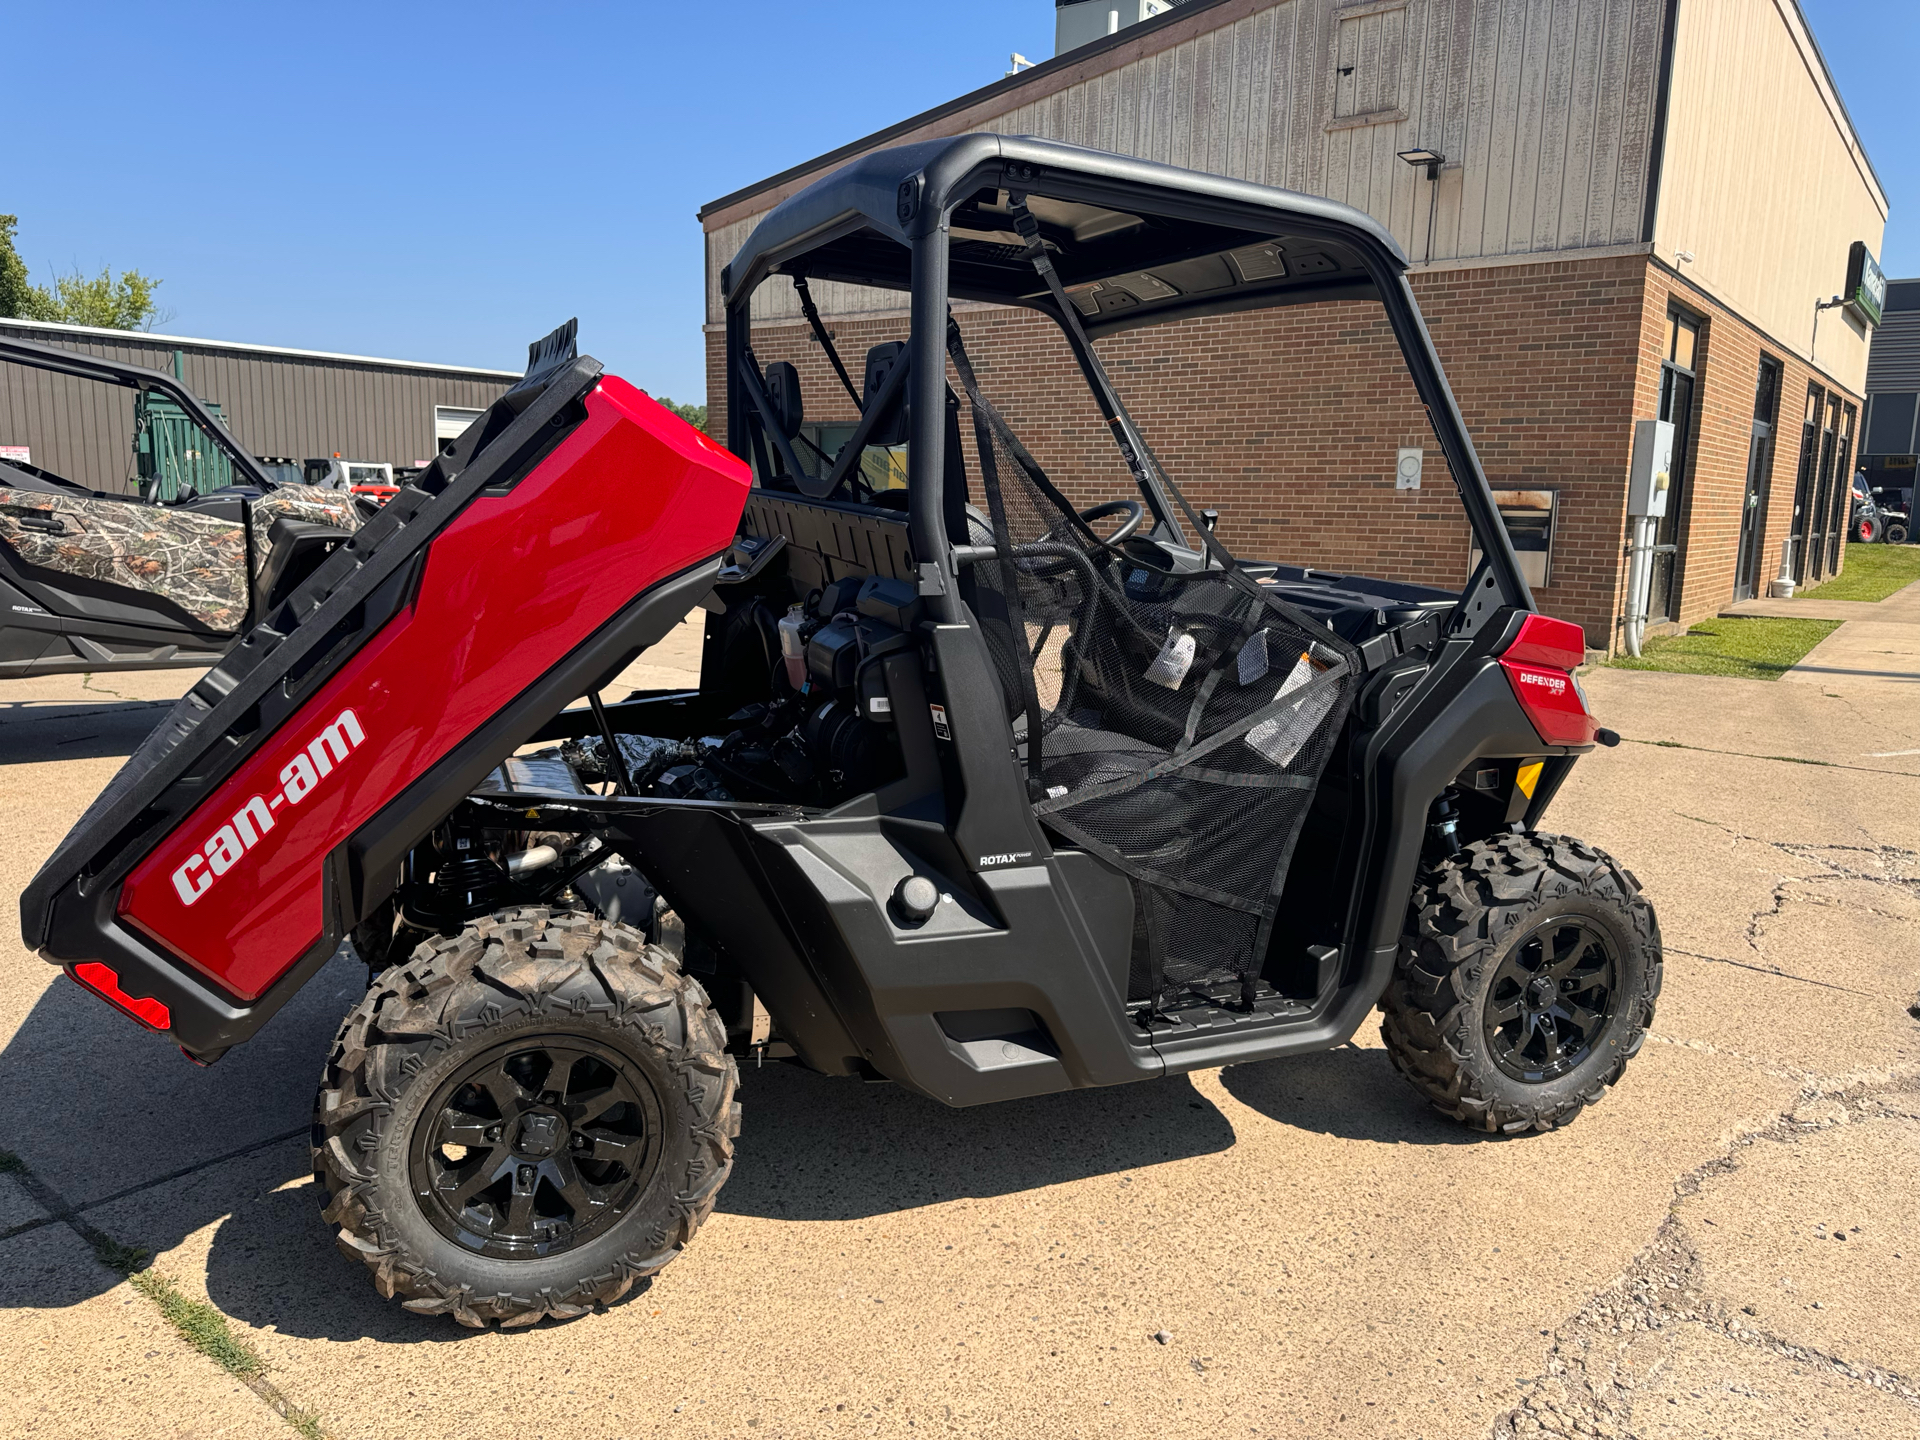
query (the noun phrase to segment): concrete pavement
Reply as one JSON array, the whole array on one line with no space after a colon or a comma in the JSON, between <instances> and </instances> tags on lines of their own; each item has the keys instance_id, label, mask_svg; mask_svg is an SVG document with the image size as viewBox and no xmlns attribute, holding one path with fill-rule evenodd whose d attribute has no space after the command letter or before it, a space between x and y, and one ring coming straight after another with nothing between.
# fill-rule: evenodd
<instances>
[{"instance_id":1,"label":"concrete pavement","mask_svg":"<svg viewBox=\"0 0 1920 1440\"><path fill-rule=\"evenodd\" d=\"M1920 813L1919 764L1907 688L1857 674L1817 687L1601 669L1584 678L1597 710L1628 742L1582 763L1555 806L1553 827L1608 847L1636 871L1659 909L1670 960L1654 1036L1616 1091L1566 1131L1516 1140L1477 1140L1427 1112L1389 1067L1371 1023L1345 1048L1315 1057L969 1111L777 1066L745 1074L739 1162L716 1213L689 1252L622 1305L570 1325L476 1334L387 1305L332 1248L307 1174L304 1127L322 1052L364 977L337 961L258 1040L199 1072L6 939L0 957L0 1139L75 1216L69 1225L0 1174L0 1356L30 1383L33 1406L0 1411L1 1434L287 1434L255 1395L180 1342L142 1298L93 1261L74 1224L156 1252L155 1268L216 1307L267 1362L269 1380L337 1437L883 1435L1032 1436L1920 1435L1920 1221L1911 1202L1920 1166ZM180 683L150 675L109 703L76 681L14 682L0 709L0 794L16 841L0 872L16 891L159 712L129 708ZM685 630L627 683L674 684L698 651Z\"/></svg>"}]
</instances>

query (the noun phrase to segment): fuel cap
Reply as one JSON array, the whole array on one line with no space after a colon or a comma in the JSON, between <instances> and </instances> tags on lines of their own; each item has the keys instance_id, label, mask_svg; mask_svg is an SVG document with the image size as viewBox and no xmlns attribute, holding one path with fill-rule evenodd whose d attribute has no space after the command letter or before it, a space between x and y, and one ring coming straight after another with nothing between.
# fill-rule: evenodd
<instances>
[{"instance_id":1,"label":"fuel cap","mask_svg":"<svg viewBox=\"0 0 1920 1440\"><path fill-rule=\"evenodd\" d=\"M922 923L931 916L938 905L940 896L937 886L928 878L914 874L902 880L894 892L894 902L902 917L913 923Z\"/></svg>"}]
</instances>

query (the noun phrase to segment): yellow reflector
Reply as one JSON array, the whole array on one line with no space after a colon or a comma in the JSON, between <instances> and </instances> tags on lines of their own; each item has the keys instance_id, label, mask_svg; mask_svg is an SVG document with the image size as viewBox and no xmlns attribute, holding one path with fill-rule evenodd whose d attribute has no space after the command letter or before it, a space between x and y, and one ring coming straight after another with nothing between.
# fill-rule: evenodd
<instances>
[{"instance_id":1,"label":"yellow reflector","mask_svg":"<svg viewBox=\"0 0 1920 1440\"><path fill-rule=\"evenodd\" d=\"M1525 797L1531 800L1543 769L1544 761L1534 761L1523 764L1518 768L1516 780L1517 786Z\"/></svg>"}]
</instances>

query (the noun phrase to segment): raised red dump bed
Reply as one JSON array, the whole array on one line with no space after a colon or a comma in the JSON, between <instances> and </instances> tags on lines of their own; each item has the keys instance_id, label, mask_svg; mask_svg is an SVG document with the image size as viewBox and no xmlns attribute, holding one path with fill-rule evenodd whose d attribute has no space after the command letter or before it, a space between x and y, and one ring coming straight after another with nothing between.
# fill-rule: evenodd
<instances>
[{"instance_id":1,"label":"raised red dump bed","mask_svg":"<svg viewBox=\"0 0 1920 1440\"><path fill-rule=\"evenodd\" d=\"M143 1023L171 1032L191 1054L207 1058L249 1035L393 888L402 855L560 706L602 683L667 632L707 590L738 525L751 477L741 461L627 383L574 356L571 324L536 346L527 377L319 569L311 580L178 703L36 876L21 899L25 942Z\"/></svg>"}]
</instances>

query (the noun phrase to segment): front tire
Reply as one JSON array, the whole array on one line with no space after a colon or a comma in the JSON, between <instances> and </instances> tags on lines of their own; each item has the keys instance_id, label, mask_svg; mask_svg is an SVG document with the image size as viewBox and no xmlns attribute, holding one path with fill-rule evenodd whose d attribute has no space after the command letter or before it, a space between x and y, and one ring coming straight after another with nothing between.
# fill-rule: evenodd
<instances>
[{"instance_id":1,"label":"front tire","mask_svg":"<svg viewBox=\"0 0 1920 1440\"><path fill-rule=\"evenodd\" d=\"M1644 1042L1662 982L1662 948L1656 917L1631 874L1598 849L1561 836L1504 835L1474 843L1433 869L1413 897L1394 973L1383 1001L1382 1034L1394 1065L1439 1111L1473 1128L1497 1134L1558 1128L1605 1095Z\"/></svg>"},{"instance_id":2,"label":"front tire","mask_svg":"<svg viewBox=\"0 0 1920 1440\"><path fill-rule=\"evenodd\" d=\"M528 1325L547 1315L567 1320L618 1298L678 1255L710 1212L730 1169L739 1120L735 1061L724 1052L725 1032L699 986L632 927L531 906L497 913L453 936L429 941L381 975L342 1024L316 1099L313 1159L340 1250L366 1264L378 1292L419 1313L447 1314L469 1327Z\"/></svg>"}]
</instances>

